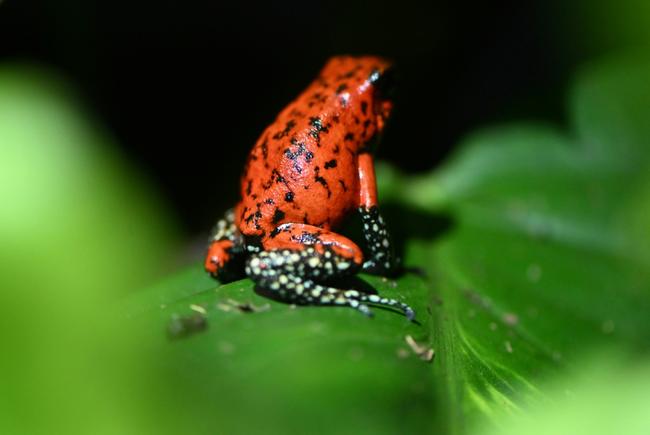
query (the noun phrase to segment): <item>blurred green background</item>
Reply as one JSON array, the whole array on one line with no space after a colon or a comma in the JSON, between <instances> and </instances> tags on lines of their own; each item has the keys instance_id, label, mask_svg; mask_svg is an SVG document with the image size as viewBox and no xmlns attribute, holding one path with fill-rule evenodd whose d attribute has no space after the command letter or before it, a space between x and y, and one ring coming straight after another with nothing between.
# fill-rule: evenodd
<instances>
[{"instance_id":1,"label":"blurred green background","mask_svg":"<svg viewBox=\"0 0 650 435\"><path fill-rule=\"evenodd\" d=\"M650 182L647 162L650 155L650 7L644 1L498 2L488 5L477 2L274 3L254 7L192 3L44 2L29 4L7 0L0 2L0 271L0 433L228 433L649 433L650 257ZM362 277L384 294L400 295L417 309L420 326L384 311L371 321L346 310L294 309L256 296L248 279L222 286L206 277L199 266L204 236L213 220L235 200L238 171L251 142L279 109L308 82L328 54L372 52L394 58L403 69L399 108L381 150L380 195L407 264L427 271L425 276L409 273L394 281ZM171 317L205 310L208 330L179 341L168 341L165 330ZM405 337L436 353L432 362L422 361ZM269 308L253 315L238 311L238 302Z\"/></svg>"}]
</instances>

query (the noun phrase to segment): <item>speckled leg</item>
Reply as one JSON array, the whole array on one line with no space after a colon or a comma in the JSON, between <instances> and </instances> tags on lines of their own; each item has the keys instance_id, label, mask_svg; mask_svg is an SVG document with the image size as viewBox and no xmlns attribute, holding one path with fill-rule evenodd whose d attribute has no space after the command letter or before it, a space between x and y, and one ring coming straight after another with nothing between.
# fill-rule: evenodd
<instances>
[{"instance_id":1,"label":"speckled leg","mask_svg":"<svg viewBox=\"0 0 650 435\"><path fill-rule=\"evenodd\" d=\"M363 272L384 275L392 273L397 265L389 235L384 221L378 210L377 191L373 157L366 152L358 156L359 186L360 193L359 202L359 210L363 224L363 231L368 250L366 260L363 265Z\"/></svg>"},{"instance_id":2,"label":"speckled leg","mask_svg":"<svg viewBox=\"0 0 650 435\"><path fill-rule=\"evenodd\" d=\"M228 210L222 219L218 221L214 228L210 239L210 243L205 261L205 268L213 277L225 282L234 280L244 276L243 264L245 255L244 249L243 238L236 226L234 222L234 215L233 210Z\"/></svg>"},{"instance_id":3,"label":"speckled leg","mask_svg":"<svg viewBox=\"0 0 650 435\"><path fill-rule=\"evenodd\" d=\"M319 284L315 281L325 281L352 275L357 272L360 266L352 260L336 252L329 246L317 245L307 247L300 250L280 249L260 252L251 256L246 265L246 273L262 288L272 292L285 301L299 304L320 305L348 306L357 310L368 316L372 314L367 304L392 307L402 310L408 319L412 320L415 315L412 309L407 305L394 299L384 298L374 294L362 293L356 290L345 290Z\"/></svg>"},{"instance_id":4,"label":"speckled leg","mask_svg":"<svg viewBox=\"0 0 650 435\"><path fill-rule=\"evenodd\" d=\"M362 219L364 236L367 246L367 254L368 259L363 263L363 271L365 272L382 275L389 274L394 271L397 265L391 240L384 221L376 205L369 208L362 207L358 208Z\"/></svg>"}]
</instances>

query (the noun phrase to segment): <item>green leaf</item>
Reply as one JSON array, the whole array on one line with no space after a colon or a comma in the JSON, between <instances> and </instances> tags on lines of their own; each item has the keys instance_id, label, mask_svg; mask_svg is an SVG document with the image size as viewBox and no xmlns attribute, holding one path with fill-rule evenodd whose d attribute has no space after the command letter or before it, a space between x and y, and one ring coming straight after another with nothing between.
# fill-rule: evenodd
<instances>
[{"instance_id":1,"label":"green leaf","mask_svg":"<svg viewBox=\"0 0 650 435\"><path fill-rule=\"evenodd\" d=\"M602 352L592 356L579 363L580 370L570 370L547 387L548 393L553 400L540 406L528 410L524 414L512 416L503 416L500 423L502 427L477 427L474 433L481 434L499 435L520 434L543 435L585 433L600 435L623 433L630 435L644 435L650 432L650 417L647 411L647 406L650 400L650 371L648 365L635 363L617 353Z\"/></svg>"},{"instance_id":2,"label":"green leaf","mask_svg":"<svg viewBox=\"0 0 650 435\"><path fill-rule=\"evenodd\" d=\"M176 249L176 233L169 211L143 179L115 150L110 137L89 115L65 81L58 75L42 67L0 63L0 265L0 434L95 433L116 434L143 433L132 428L144 419L141 405L149 393L138 384L139 359L129 359L137 347L125 335L114 335L112 328L104 328L101 319L110 303L158 275L162 260ZM117 364L124 357L130 364ZM125 398L126 385L132 392Z\"/></svg>"},{"instance_id":3,"label":"green leaf","mask_svg":"<svg viewBox=\"0 0 650 435\"><path fill-rule=\"evenodd\" d=\"M397 238L403 245L406 265L423 269L426 274L407 273L396 281L362 276L383 295L401 298L415 308L420 324L412 324L396 313L376 309L377 316L372 321L347 308L292 307L256 296L249 279L221 286L207 278L197 266L127 300L121 309L135 323L132 329L155 362L157 401L173 410L160 417L167 427L182 427L193 433L464 433L473 423L499 426L502 413L521 414L525 408L550 401L545 380L563 373L590 349L613 345L630 350L647 349L650 342L650 289L647 215L650 210L650 179L648 175L650 92L650 64L621 60L595 66L580 75L571 95L571 127L566 131L540 124L522 124L492 128L475 133L460 145L457 152L443 167L427 176L407 177L386 166L379 167L380 195ZM171 318L205 310L207 328L182 340L168 340L163 333ZM413 351L435 349L435 359L429 364ZM250 302L259 312L243 312L236 306Z\"/></svg>"}]
</instances>

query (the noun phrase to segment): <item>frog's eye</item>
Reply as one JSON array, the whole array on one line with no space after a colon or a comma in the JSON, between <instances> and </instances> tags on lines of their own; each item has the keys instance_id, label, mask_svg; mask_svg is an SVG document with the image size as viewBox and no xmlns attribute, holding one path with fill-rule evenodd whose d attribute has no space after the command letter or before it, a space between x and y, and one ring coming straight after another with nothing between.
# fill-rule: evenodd
<instances>
[{"instance_id":1,"label":"frog's eye","mask_svg":"<svg viewBox=\"0 0 650 435\"><path fill-rule=\"evenodd\" d=\"M393 98L396 86L396 75L395 70L392 66L383 71L375 70L370 74L369 79L370 83L372 83L375 89L375 94L379 100L390 100Z\"/></svg>"}]
</instances>

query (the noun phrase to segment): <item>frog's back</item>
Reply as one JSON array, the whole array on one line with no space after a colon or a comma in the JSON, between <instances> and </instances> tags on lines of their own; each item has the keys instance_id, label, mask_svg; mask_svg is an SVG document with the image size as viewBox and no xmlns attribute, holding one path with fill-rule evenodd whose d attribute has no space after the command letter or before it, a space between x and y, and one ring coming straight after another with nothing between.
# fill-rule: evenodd
<instances>
[{"instance_id":1,"label":"frog's back","mask_svg":"<svg viewBox=\"0 0 650 435\"><path fill-rule=\"evenodd\" d=\"M357 155L359 150L374 136L375 123L372 110L369 106L372 102L367 89L370 85L369 78L378 69L385 69L386 62L378 58L341 56L331 59L314 82L293 102L286 107L272 124L266 128L251 151L242 176L241 185L242 200L237 209L237 221L243 234L249 235L269 233L279 225L286 222L301 222L327 229L335 228L358 203L359 191Z\"/></svg>"}]
</instances>

